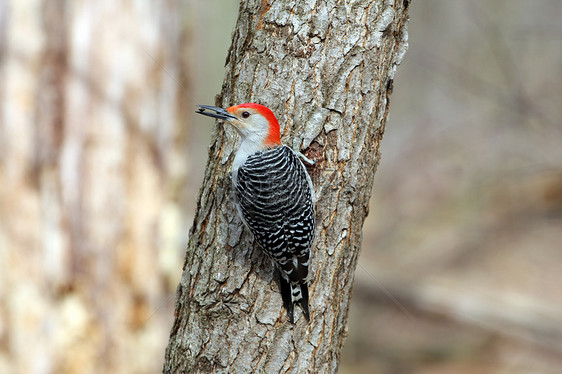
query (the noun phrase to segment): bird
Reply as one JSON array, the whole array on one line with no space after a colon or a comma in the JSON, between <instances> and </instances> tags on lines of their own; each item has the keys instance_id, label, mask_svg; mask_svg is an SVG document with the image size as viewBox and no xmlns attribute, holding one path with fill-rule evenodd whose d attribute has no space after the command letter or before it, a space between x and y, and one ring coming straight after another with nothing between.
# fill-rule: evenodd
<instances>
[{"instance_id":1,"label":"bird","mask_svg":"<svg viewBox=\"0 0 562 374\"><path fill-rule=\"evenodd\" d=\"M246 103L223 108L199 104L197 113L224 121L233 126L240 136L241 140L232 164L232 183L238 214L245 225L253 235L259 246L273 262L279 271L280 289L283 302L290 322L294 323L294 306L299 304L306 320L310 322L309 299L307 280L315 229L314 189L311 179L301 159L302 154L281 143L279 122L272 111L264 105L253 103Z\"/></svg>"}]
</instances>

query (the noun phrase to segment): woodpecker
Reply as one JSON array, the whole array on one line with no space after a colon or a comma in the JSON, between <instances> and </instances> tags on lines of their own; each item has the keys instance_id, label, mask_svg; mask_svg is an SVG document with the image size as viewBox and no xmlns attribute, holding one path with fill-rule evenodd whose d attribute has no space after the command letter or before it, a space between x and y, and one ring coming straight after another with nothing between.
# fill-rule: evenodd
<instances>
[{"instance_id":1,"label":"woodpecker","mask_svg":"<svg viewBox=\"0 0 562 374\"><path fill-rule=\"evenodd\" d=\"M305 317L309 322L308 289L306 282L309 266L311 245L314 237L315 223L313 202L314 198L314 191L311 179L297 153L281 143L279 123L272 111L263 105L252 103L246 103L229 107L225 109L200 104L197 113L225 121L234 127L241 136L241 142L234 159L232 169L232 182L238 213L244 223L248 227L258 244L279 269L281 294L290 322L294 324L294 305L299 304Z\"/></svg>"}]
</instances>

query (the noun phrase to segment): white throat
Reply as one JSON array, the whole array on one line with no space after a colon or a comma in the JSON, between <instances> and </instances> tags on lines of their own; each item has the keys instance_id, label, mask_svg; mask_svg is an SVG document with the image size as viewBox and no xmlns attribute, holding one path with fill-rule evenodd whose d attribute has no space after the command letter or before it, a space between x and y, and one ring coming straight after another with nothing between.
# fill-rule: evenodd
<instances>
[{"instance_id":1,"label":"white throat","mask_svg":"<svg viewBox=\"0 0 562 374\"><path fill-rule=\"evenodd\" d=\"M235 156L232 167L233 173L237 173L238 169L243 165L249 156L264 149L263 142L254 140L249 137L243 137L240 145Z\"/></svg>"},{"instance_id":2,"label":"white throat","mask_svg":"<svg viewBox=\"0 0 562 374\"><path fill-rule=\"evenodd\" d=\"M251 123L241 126L234 125L235 128L241 136L241 141L233 162L232 171L233 182L236 181L238 170L246 161L251 155L267 148L264 144L264 141L267 137L269 133L269 123L265 117L258 113L254 113L251 118Z\"/></svg>"},{"instance_id":3,"label":"white throat","mask_svg":"<svg viewBox=\"0 0 562 374\"><path fill-rule=\"evenodd\" d=\"M236 185L237 179L238 169L245 163L249 156L253 154L263 150L267 148L263 143L263 136L251 136L242 137L241 142L234 159L232 167L232 181L234 185Z\"/></svg>"}]
</instances>

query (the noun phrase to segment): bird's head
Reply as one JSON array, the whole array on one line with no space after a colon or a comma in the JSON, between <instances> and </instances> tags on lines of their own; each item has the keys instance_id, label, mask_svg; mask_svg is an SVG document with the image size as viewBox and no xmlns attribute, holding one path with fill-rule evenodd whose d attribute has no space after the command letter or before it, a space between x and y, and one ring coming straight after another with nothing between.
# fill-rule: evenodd
<instances>
[{"instance_id":1,"label":"bird's head","mask_svg":"<svg viewBox=\"0 0 562 374\"><path fill-rule=\"evenodd\" d=\"M204 105L198 105L199 109L196 113L224 120L235 127L245 141L259 142L264 148L276 146L281 144L280 137L280 129L278 121L272 111L268 108L262 105L254 103L247 103L229 107L225 109L217 107Z\"/></svg>"}]
</instances>

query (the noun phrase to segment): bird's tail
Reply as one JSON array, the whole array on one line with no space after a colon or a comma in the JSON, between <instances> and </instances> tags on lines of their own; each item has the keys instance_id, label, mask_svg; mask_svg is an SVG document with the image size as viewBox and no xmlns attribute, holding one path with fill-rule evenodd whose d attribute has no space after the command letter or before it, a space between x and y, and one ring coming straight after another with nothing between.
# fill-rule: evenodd
<instances>
[{"instance_id":1,"label":"bird's tail","mask_svg":"<svg viewBox=\"0 0 562 374\"><path fill-rule=\"evenodd\" d=\"M305 317L308 322L310 319L308 302L309 304L308 286L304 283L293 282L285 278L283 273L280 277L281 291L282 299L291 323L294 323L294 305L299 304L303 311Z\"/></svg>"}]
</instances>

